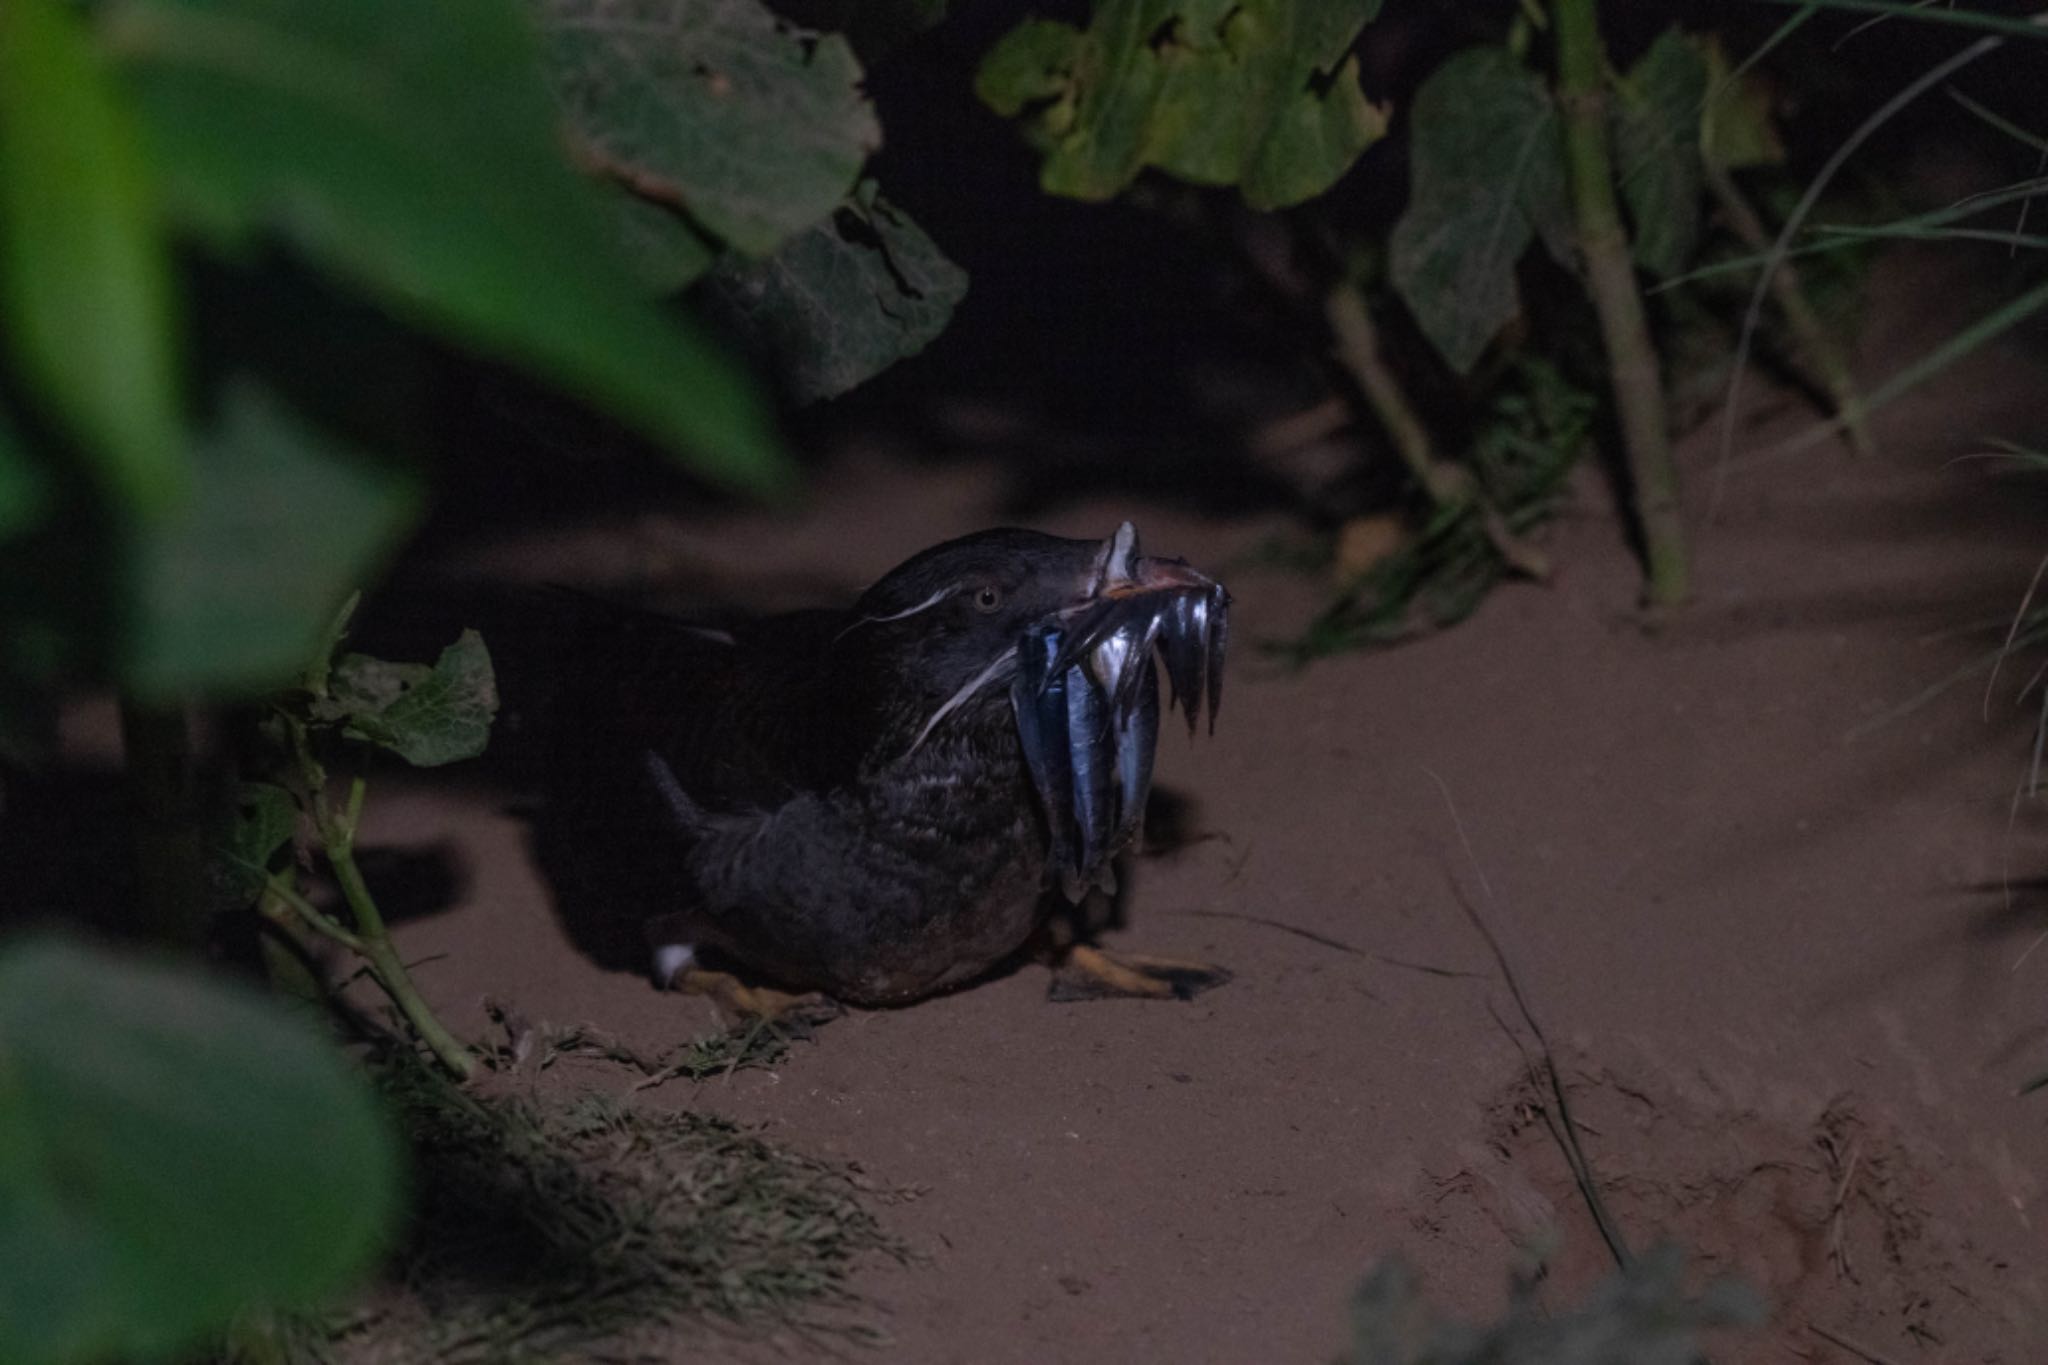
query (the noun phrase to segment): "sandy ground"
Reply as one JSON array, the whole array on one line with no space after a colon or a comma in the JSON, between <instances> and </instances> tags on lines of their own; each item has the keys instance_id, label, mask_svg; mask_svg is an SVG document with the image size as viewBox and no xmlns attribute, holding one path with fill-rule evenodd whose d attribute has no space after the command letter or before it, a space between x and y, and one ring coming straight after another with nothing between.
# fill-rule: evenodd
<instances>
[{"instance_id":1,"label":"sandy ground","mask_svg":"<svg viewBox=\"0 0 2048 1365\"><path fill-rule=\"evenodd\" d=\"M1974 685L1879 725L1886 712L1996 639L1956 631L2011 610L2043 549L2043 493L1946 460L1988 435L2039 435L2038 372L2010 349L1944 391L1887 415L1884 459L1859 465L1831 448L1730 477L1717 520L1704 524L1713 434L1686 446L1699 530L1699 601L1657 630L1634 611L1637 575L1596 480L1549 533L1559 580L1499 591L1469 624L1417 644L1285 673L1249 646L1299 627L1316 600L1312 583L1251 563L1267 525L1099 500L1063 508L1040 525L1098 536L1131 515L1154 552L1180 553L1229 579L1238 649L1214 741L1162 744L1160 786L1187 802L1191 840L1142 860L1123 947L1216 959L1236 980L1190 1003L1050 1004L1037 966L903 1011L851 1014L769 1071L648 1092L645 1103L710 1107L922 1195L886 1212L923 1261L864 1275L894 1362L1327 1361L1344 1343L1347 1294L1379 1256L1402 1252L1446 1306L1477 1315L1500 1307L1510 1269L1559 1228L1564 1242L1549 1292L1559 1304L1607 1266L1525 1070L1531 1039L1466 908L1488 922L1556 1052L1598 1177L1631 1242L1685 1241L1712 1271L1742 1275L1774 1305L1767 1331L1719 1350L1717 1360L2035 1362L2048 1358L2048 1094L2016 1099L2015 1086L2048 1065L2048 948L2020 960L2048 927L2039 814L2009 810L2032 712L2012 705L2025 660L1985 717ZM998 471L974 464L914 469L870 452L828 461L804 510L706 518L660 507L465 553L442 574L602 582L706 580L768 608L848 594L912 550L1003 518ZM373 805L370 842L448 850L460 874L454 903L404 927L424 988L460 1031L483 1035L485 994L553 1022L589 1021L650 1047L709 1030L712 1007L591 964L563 936L505 793L392 786ZM617 1074L563 1066L547 1083L621 1086ZM1802 420L1782 410L1751 446Z\"/></svg>"}]
</instances>

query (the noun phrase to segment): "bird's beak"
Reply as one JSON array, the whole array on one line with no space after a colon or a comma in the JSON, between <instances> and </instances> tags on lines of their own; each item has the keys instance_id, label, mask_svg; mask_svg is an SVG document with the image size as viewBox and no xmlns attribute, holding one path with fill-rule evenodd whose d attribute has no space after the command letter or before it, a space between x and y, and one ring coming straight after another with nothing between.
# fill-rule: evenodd
<instances>
[{"instance_id":1,"label":"bird's beak","mask_svg":"<svg viewBox=\"0 0 2048 1365\"><path fill-rule=\"evenodd\" d=\"M1085 595L1087 600L1096 601L1164 591L1210 591L1219 585L1180 559L1143 558L1138 551L1138 537L1134 525L1126 520L1100 547L1091 570Z\"/></svg>"},{"instance_id":2,"label":"bird's beak","mask_svg":"<svg viewBox=\"0 0 2048 1365\"><path fill-rule=\"evenodd\" d=\"M1181 706L1192 734L1206 701L1211 731L1220 697L1230 598L1224 587L1182 560L1142 557L1135 526L1126 520L1098 549L1083 592L1056 617L1060 643L1049 662L1055 675L1077 665L1082 667L1126 710L1132 689L1141 681L1150 682L1150 664L1155 651L1166 667L1172 704Z\"/></svg>"}]
</instances>

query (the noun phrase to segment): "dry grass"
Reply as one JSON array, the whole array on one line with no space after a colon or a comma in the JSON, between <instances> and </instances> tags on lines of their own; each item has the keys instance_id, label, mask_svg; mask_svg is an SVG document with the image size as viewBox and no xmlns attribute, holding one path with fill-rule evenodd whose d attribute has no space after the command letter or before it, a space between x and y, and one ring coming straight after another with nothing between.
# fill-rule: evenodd
<instances>
[{"instance_id":1,"label":"dry grass","mask_svg":"<svg viewBox=\"0 0 2048 1365\"><path fill-rule=\"evenodd\" d=\"M671 1358L679 1332L781 1330L858 1341L876 1336L847 1284L856 1263L877 1253L902 1260L907 1252L879 1223L869 1206L885 1194L863 1184L855 1172L782 1149L719 1117L638 1106L619 1096L587 1094L551 1101L480 1097L458 1090L417 1065L393 1065L383 1086L411 1136L416 1166L414 1219L382 1282L356 1307L318 1324L294 1324L285 1358L352 1365L661 1360ZM758 1034L691 1057L713 1074L761 1047Z\"/></svg>"}]
</instances>

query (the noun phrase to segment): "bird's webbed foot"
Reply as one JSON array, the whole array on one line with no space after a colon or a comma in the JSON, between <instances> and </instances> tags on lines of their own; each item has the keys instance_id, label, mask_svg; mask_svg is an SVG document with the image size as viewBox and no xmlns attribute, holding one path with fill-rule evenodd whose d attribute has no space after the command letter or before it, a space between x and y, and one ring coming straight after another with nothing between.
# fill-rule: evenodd
<instances>
[{"instance_id":1,"label":"bird's webbed foot","mask_svg":"<svg viewBox=\"0 0 2048 1365\"><path fill-rule=\"evenodd\" d=\"M1114 954L1089 944L1075 944L1056 962L1047 998L1062 1003L1121 998L1166 999L1186 1000L1231 980L1231 973L1218 966L1194 961L1133 954Z\"/></svg>"},{"instance_id":2,"label":"bird's webbed foot","mask_svg":"<svg viewBox=\"0 0 2048 1365\"><path fill-rule=\"evenodd\" d=\"M667 984L670 989L708 997L727 1015L740 1020L754 1019L772 1023L785 1022L817 1025L838 1017L844 1010L837 1002L818 992L793 993L762 985L750 984L729 972L693 967L678 972Z\"/></svg>"},{"instance_id":3,"label":"bird's webbed foot","mask_svg":"<svg viewBox=\"0 0 2048 1365\"><path fill-rule=\"evenodd\" d=\"M817 1025L839 1016L844 1010L838 1003L818 992L794 993L763 985L747 983L733 973L697 966L695 951L686 945L666 944L656 948L653 965L655 981L658 987L708 997L726 1014L732 1018Z\"/></svg>"}]
</instances>

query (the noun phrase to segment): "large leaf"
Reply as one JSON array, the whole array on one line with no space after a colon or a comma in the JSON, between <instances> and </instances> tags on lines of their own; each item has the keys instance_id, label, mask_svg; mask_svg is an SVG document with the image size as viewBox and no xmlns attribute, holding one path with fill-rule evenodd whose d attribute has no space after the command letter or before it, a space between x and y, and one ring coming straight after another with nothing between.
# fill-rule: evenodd
<instances>
[{"instance_id":1,"label":"large leaf","mask_svg":"<svg viewBox=\"0 0 2048 1365\"><path fill-rule=\"evenodd\" d=\"M484 751L498 703L494 672L483 640L474 630L464 630L456 642L443 651L433 666L390 662L359 654L345 655L332 670L329 696L314 705L315 719L340 723L348 736L390 750L418 767L436 766L477 756Z\"/></svg>"},{"instance_id":2,"label":"large leaf","mask_svg":"<svg viewBox=\"0 0 2048 1365\"><path fill-rule=\"evenodd\" d=\"M550 82L591 162L625 189L679 209L710 233L744 252L762 255L832 213L881 139L879 123L860 89L861 71L846 38L792 30L756 0L532 0L543 31Z\"/></svg>"},{"instance_id":3,"label":"large leaf","mask_svg":"<svg viewBox=\"0 0 2048 1365\"><path fill-rule=\"evenodd\" d=\"M1674 274L1690 261L1700 231L1703 172L1701 160L1701 118L1707 92L1708 69L1698 48L1676 28L1666 30L1616 87L1618 97L1613 123L1621 193L1629 214L1634 258L1642 268L1660 277Z\"/></svg>"},{"instance_id":4,"label":"large leaf","mask_svg":"<svg viewBox=\"0 0 2048 1365\"><path fill-rule=\"evenodd\" d=\"M0 1360L22 1365L170 1357L252 1309L310 1307L362 1273L394 1222L399 1181L396 1146L368 1091L331 1049L282 1009L226 983L57 941L36 941L0 952Z\"/></svg>"},{"instance_id":5,"label":"large leaf","mask_svg":"<svg viewBox=\"0 0 2048 1365\"><path fill-rule=\"evenodd\" d=\"M594 191L566 163L527 17L503 0L112 0L102 23L127 66L172 205L190 223L230 247L266 230L282 232L308 257L371 288L395 310L481 350L566 385L678 451L699 472L740 486L770 487L788 472L756 394L741 370L700 333L647 298L620 251Z\"/></svg>"},{"instance_id":6,"label":"large leaf","mask_svg":"<svg viewBox=\"0 0 2048 1365\"><path fill-rule=\"evenodd\" d=\"M834 396L858 385L902 357L921 351L945 326L967 286L966 274L942 255L927 235L865 182L857 195L829 219L795 238L764 262L729 256L705 283L705 304L776 365L793 396L804 401Z\"/></svg>"},{"instance_id":7,"label":"large leaf","mask_svg":"<svg viewBox=\"0 0 2048 1365\"><path fill-rule=\"evenodd\" d=\"M0 543L37 521L50 499L49 482L5 413L0 411Z\"/></svg>"},{"instance_id":8,"label":"large leaf","mask_svg":"<svg viewBox=\"0 0 2048 1365\"><path fill-rule=\"evenodd\" d=\"M1391 237L1391 280L1431 341L1457 371L1467 371L1519 308L1514 268L1540 225L1562 247L1566 214L1560 135L1554 109L1542 81L1503 48L1483 47L1460 53L1441 64L1419 90L1412 111L1411 198Z\"/></svg>"},{"instance_id":9,"label":"large leaf","mask_svg":"<svg viewBox=\"0 0 2048 1365\"><path fill-rule=\"evenodd\" d=\"M1363 25L1377 14L1380 0L1101 0L1086 31L1048 21L1027 21L992 49L976 79L982 100L1005 117L1022 117L1045 153L1040 182L1048 192L1086 200L1107 200L1150 165L1195 184L1239 187L1248 204L1265 209L1301 202L1327 190L1386 129L1386 114L1366 101L1350 49Z\"/></svg>"},{"instance_id":10,"label":"large leaf","mask_svg":"<svg viewBox=\"0 0 2048 1365\"><path fill-rule=\"evenodd\" d=\"M217 426L195 444L193 495L176 516L146 530L132 560L133 619L125 681L144 697L173 697L200 690L254 693L279 685L303 670L341 598L372 571L414 519L420 503L418 484L408 475L338 447L306 427L269 395L243 381L226 389Z\"/></svg>"},{"instance_id":11,"label":"large leaf","mask_svg":"<svg viewBox=\"0 0 2048 1365\"><path fill-rule=\"evenodd\" d=\"M172 293L154 193L130 112L94 47L78 7L66 0L8 0L0 6L0 313L14 358L84 452L105 491L130 510L146 514L164 511L182 488L183 438L175 373ZM7 519L5 471L0 471L0 535Z\"/></svg>"}]
</instances>

